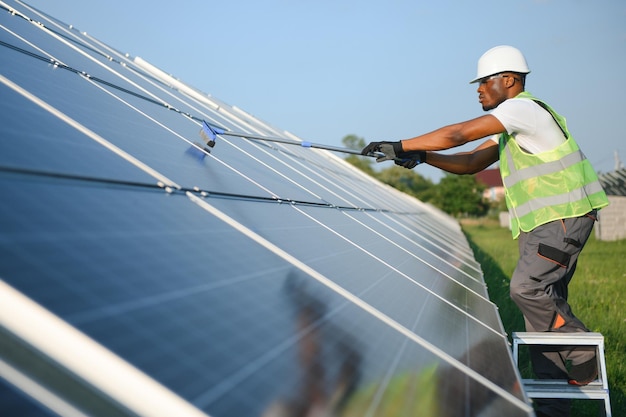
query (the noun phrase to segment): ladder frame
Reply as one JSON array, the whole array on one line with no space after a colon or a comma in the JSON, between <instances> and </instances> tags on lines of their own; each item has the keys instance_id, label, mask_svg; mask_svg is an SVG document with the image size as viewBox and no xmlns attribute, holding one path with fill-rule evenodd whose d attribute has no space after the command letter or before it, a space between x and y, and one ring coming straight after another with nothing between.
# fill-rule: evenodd
<instances>
[{"instance_id":1,"label":"ladder frame","mask_svg":"<svg viewBox=\"0 0 626 417\"><path fill-rule=\"evenodd\" d=\"M529 398L555 398L604 400L606 417L612 417L611 410L604 349L604 337L601 333L587 332L566 333L550 332L512 332L513 346L513 356L516 366L519 367L519 345L545 345L550 346L559 345L596 346L596 357L598 361L598 379L585 386L570 385L567 380L521 379L524 390Z\"/></svg>"}]
</instances>

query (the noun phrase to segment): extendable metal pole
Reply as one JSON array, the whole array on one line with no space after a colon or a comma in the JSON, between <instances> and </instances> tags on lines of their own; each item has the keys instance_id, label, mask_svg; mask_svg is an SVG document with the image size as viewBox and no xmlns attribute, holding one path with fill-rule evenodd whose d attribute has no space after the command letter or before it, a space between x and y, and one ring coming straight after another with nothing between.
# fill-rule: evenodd
<instances>
[{"instance_id":1,"label":"extendable metal pole","mask_svg":"<svg viewBox=\"0 0 626 417\"><path fill-rule=\"evenodd\" d=\"M212 148L215 144L216 135L238 137L263 141L287 144L308 148L314 148L349 154L362 156L377 157L383 156L384 154L377 152L370 153L366 155L362 155L360 151L343 147L320 144L306 141L298 141L289 139L254 135L238 132L224 130L210 125L205 121L203 121L201 135L207 144Z\"/></svg>"}]
</instances>

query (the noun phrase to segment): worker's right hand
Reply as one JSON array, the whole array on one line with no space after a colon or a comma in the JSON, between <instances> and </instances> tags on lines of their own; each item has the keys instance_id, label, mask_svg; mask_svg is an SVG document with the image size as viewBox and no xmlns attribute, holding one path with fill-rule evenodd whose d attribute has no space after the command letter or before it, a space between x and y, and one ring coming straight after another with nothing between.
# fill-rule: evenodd
<instances>
[{"instance_id":1,"label":"worker's right hand","mask_svg":"<svg viewBox=\"0 0 626 417\"><path fill-rule=\"evenodd\" d=\"M380 142L372 142L365 147L361 152L362 155L373 155L377 152L384 154L376 157L376 162L382 162L388 160L396 160L399 154L403 153L401 141L391 142L384 141Z\"/></svg>"}]
</instances>

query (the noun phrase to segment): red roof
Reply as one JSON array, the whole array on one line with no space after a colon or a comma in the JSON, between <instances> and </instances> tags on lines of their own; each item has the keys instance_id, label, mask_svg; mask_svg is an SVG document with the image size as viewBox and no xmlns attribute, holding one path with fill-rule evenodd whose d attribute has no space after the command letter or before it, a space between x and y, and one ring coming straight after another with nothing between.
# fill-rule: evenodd
<instances>
[{"instance_id":1,"label":"red roof","mask_svg":"<svg viewBox=\"0 0 626 417\"><path fill-rule=\"evenodd\" d=\"M487 169L479 172L475 174L476 179L489 187L502 187L503 185L502 179L498 167L493 169Z\"/></svg>"}]
</instances>

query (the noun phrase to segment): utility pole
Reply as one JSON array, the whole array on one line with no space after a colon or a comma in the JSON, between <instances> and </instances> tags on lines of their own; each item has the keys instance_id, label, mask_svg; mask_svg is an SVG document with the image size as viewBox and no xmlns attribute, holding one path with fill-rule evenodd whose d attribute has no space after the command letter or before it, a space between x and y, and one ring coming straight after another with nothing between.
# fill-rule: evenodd
<instances>
[{"instance_id":1,"label":"utility pole","mask_svg":"<svg viewBox=\"0 0 626 417\"><path fill-rule=\"evenodd\" d=\"M614 151L615 167L615 171L622 169L624 167L620 159L619 158L618 151L616 150Z\"/></svg>"}]
</instances>

